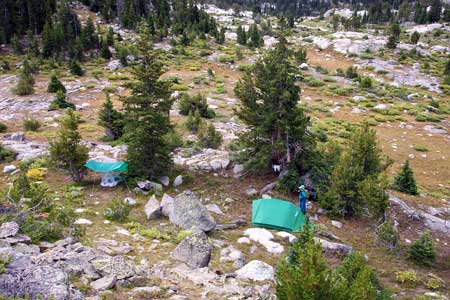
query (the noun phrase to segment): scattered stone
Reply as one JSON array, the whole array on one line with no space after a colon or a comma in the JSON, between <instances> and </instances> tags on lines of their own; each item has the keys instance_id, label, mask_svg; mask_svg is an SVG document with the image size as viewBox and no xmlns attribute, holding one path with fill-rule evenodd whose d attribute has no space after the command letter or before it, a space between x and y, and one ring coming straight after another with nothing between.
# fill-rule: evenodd
<instances>
[{"instance_id":1,"label":"scattered stone","mask_svg":"<svg viewBox=\"0 0 450 300\"><path fill-rule=\"evenodd\" d=\"M4 174L12 172L16 170L17 168L13 165L6 165L3 170L3 172Z\"/></svg>"},{"instance_id":2,"label":"scattered stone","mask_svg":"<svg viewBox=\"0 0 450 300\"><path fill-rule=\"evenodd\" d=\"M4 222L0 227L0 239L16 236L19 230L19 225L15 222Z\"/></svg>"},{"instance_id":3,"label":"scattered stone","mask_svg":"<svg viewBox=\"0 0 450 300\"><path fill-rule=\"evenodd\" d=\"M173 186L176 187L177 187L183 184L183 177L182 175L178 175L175 179L173 183Z\"/></svg>"},{"instance_id":4,"label":"scattered stone","mask_svg":"<svg viewBox=\"0 0 450 300\"><path fill-rule=\"evenodd\" d=\"M134 199L130 197L127 197L124 199L124 203L129 205L132 206L136 205L137 201Z\"/></svg>"},{"instance_id":5,"label":"scattered stone","mask_svg":"<svg viewBox=\"0 0 450 300\"><path fill-rule=\"evenodd\" d=\"M353 250L351 246L339 243L336 243L325 240L320 238L314 237L315 244L320 243L322 247L324 252L330 254L346 255L351 252Z\"/></svg>"},{"instance_id":6,"label":"scattered stone","mask_svg":"<svg viewBox=\"0 0 450 300\"><path fill-rule=\"evenodd\" d=\"M79 225L92 225L92 221L88 220L89 219L79 218L81 219L77 219L74 223L74 224Z\"/></svg>"},{"instance_id":7,"label":"scattered stone","mask_svg":"<svg viewBox=\"0 0 450 300\"><path fill-rule=\"evenodd\" d=\"M173 208L174 199L170 196L168 194L164 194L163 196L160 204L161 210L162 215L169 217L170 213L172 212Z\"/></svg>"},{"instance_id":8,"label":"scattered stone","mask_svg":"<svg viewBox=\"0 0 450 300\"><path fill-rule=\"evenodd\" d=\"M250 240L252 240L257 242L261 244L266 248L268 252L278 254L282 253L284 251L284 247L280 244L272 241L274 237L272 233L266 229L262 228L250 228L246 230L245 230L244 234L250 238Z\"/></svg>"},{"instance_id":9,"label":"scattered stone","mask_svg":"<svg viewBox=\"0 0 450 300\"><path fill-rule=\"evenodd\" d=\"M257 190L253 188L250 188L246 190L246 194L248 197L252 197L258 194L258 191Z\"/></svg>"},{"instance_id":10,"label":"scattered stone","mask_svg":"<svg viewBox=\"0 0 450 300\"><path fill-rule=\"evenodd\" d=\"M291 244L292 243L298 238L296 236L290 233L282 231L278 232L277 231L276 235L285 239L287 238Z\"/></svg>"},{"instance_id":11,"label":"scattered stone","mask_svg":"<svg viewBox=\"0 0 450 300\"><path fill-rule=\"evenodd\" d=\"M298 67L302 70L308 70L309 67L307 63L303 63Z\"/></svg>"},{"instance_id":12,"label":"scattered stone","mask_svg":"<svg viewBox=\"0 0 450 300\"><path fill-rule=\"evenodd\" d=\"M158 286L147 286L145 287L136 287L131 290L131 292L136 293L141 293L154 294L158 294L162 292L162 289Z\"/></svg>"},{"instance_id":13,"label":"scattered stone","mask_svg":"<svg viewBox=\"0 0 450 300\"><path fill-rule=\"evenodd\" d=\"M335 220L332 220L331 223L333 226L339 229L341 229L343 226L344 225L340 222Z\"/></svg>"},{"instance_id":14,"label":"scattered stone","mask_svg":"<svg viewBox=\"0 0 450 300\"><path fill-rule=\"evenodd\" d=\"M25 134L22 132L15 132L17 133L13 133L10 137L10 140L20 142L24 142L26 138L25 139Z\"/></svg>"},{"instance_id":15,"label":"scattered stone","mask_svg":"<svg viewBox=\"0 0 450 300\"><path fill-rule=\"evenodd\" d=\"M223 215L223 213L219 206L216 204L207 204L209 205L205 205L205 206L207 210L216 214Z\"/></svg>"},{"instance_id":16,"label":"scattered stone","mask_svg":"<svg viewBox=\"0 0 450 300\"><path fill-rule=\"evenodd\" d=\"M238 174L242 173L244 170L244 166L241 164L236 164L233 169L233 173L237 175Z\"/></svg>"},{"instance_id":17,"label":"scattered stone","mask_svg":"<svg viewBox=\"0 0 450 300\"><path fill-rule=\"evenodd\" d=\"M108 256L109 257L103 257L97 258L91 261L91 263L95 270L97 272L103 276L110 276L115 275L118 280L126 279L131 277L136 274L135 269L132 263L128 261L122 256L116 256L112 257Z\"/></svg>"},{"instance_id":18,"label":"scattered stone","mask_svg":"<svg viewBox=\"0 0 450 300\"><path fill-rule=\"evenodd\" d=\"M249 238L245 237L242 237L240 238L236 241L240 244L250 244L251 242Z\"/></svg>"},{"instance_id":19,"label":"scattered stone","mask_svg":"<svg viewBox=\"0 0 450 300\"><path fill-rule=\"evenodd\" d=\"M159 178L159 182L166 187L168 187L170 184L170 180L168 176L162 176Z\"/></svg>"},{"instance_id":20,"label":"scattered stone","mask_svg":"<svg viewBox=\"0 0 450 300\"><path fill-rule=\"evenodd\" d=\"M201 268L206 267L209 263L211 257L212 247L210 243L208 242L208 238L204 232L200 231L197 231L183 239L173 252L172 257L187 264L192 268Z\"/></svg>"},{"instance_id":21,"label":"scattered stone","mask_svg":"<svg viewBox=\"0 0 450 300\"><path fill-rule=\"evenodd\" d=\"M95 290L100 291L108 290L109 289L113 288L116 283L117 278L116 277L115 275L113 275L109 276L103 277L95 281L91 282L90 286Z\"/></svg>"},{"instance_id":22,"label":"scattered stone","mask_svg":"<svg viewBox=\"0 0 450 300\"><path fill-rule=\"evenodd\" d=\"M183 228L184 229L190 229L194 227L205 232L211 231L215 228L216 224L214 220L210 215L205 207L201 204L199 200L192 191L185 191L175 197L173 204L173 209L169 216L169 220L174 224Z\"/></svg>"},{"instance_id":23,"label":"scattered stone","mask_svg":"<svg viewBox=\"0 0 450 300\"><path fill-rule=\"evenodd\" d=\"M354 96L353 99L353 101L358 102L360 102L366 100L366 97L362 96Z\"/></svg>"},{"instance_id":24,"label":"scattered stone","mask_svg":"<svg viewBox=\"0 0 450 300\"><path fill-rule=\"evenodd\" d=\"M228 262L233 262L234 266L237 268L242 268L245 263L245 257L243 253L232 246L228 246L228 247L221 250L220 253L220 261L221 263Z\"/></svg>"},{"instance_id":25,"label":"scattered stone","mask_svg":"<svg viewBox=\"0 0 450 300\"><path fill-rule=\"evenodd\" d=\"M244 279L248 279L256 281L274 280L274 271L273 267L264 262L256 260L252 260L242 268L236 271L237 277Z\"/></svg>"},{"instance_id":26,"label":"scattered stone","mask_svg":"<svg viewBox=\"0 0 450 300\"><path fill-rule=\"evenodd\" d=\"M149 200L145 206L145 213L148 220L154 219L158 218L161 214L161 209L159 201L157 200L155 195L152 195L152 196Z\"/></svg>"},{"instance_id":27,"label":"scattered stone","mask_svg":"<svg viewBox=\"0 0 450 300\"><path fill-rule=\"evenodd\" d=\"M122 65L119 60L111 60L105 68L111 70L111 71L115 71L123 67L122 66Z\"/></svg>"}]
</instances>

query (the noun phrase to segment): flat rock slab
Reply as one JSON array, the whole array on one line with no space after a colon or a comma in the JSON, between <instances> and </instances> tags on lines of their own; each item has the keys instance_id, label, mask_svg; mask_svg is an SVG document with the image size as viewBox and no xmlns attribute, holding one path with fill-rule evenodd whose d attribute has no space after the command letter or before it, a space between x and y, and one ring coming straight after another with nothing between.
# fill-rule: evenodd
<instances>
[{"instance_id":1,"label":"flat rock slab","mask_svg":"<svg viewBox=\"0 0 450 300\"><path fill-rule=\"evenodd\" d=\"M264 246L268 252L278 254L282 253L284 251L284 247L280 244L272 241L274 237L272 233L266 229L262 228L250 228L246 230L245 229L244 235L248 236L250 240L257 242Z\"/></svg>"},{"instance_id":2,"label":"flat rock slab","mask_svg":"<svg viewBox=\"0 0 450 300\"><path fill-rule=\"evenodd\" d=\"M17 223L13 222L4 222L0 227L0 238L4 238L11 237L15 236L18 232L19 230L19 226Z\"/></svg>"},{"instance_id":3,"label":"flat rock slab","mask_svg":"<svg viewBox=\"0 0 450 300\"><path fill-rule=\"evenodd\" d=\"M252 260L242 268L236 271L237 277L243 279L248 279L256 281L274 280L274 271L273 267L264 262L256 260Z\"/></svg>"}]
</instances>

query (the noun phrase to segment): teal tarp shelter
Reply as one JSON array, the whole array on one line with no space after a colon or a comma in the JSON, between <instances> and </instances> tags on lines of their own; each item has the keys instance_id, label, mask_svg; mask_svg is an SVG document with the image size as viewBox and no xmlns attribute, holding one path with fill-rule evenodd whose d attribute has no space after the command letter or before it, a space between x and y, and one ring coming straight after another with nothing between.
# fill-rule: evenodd
<instances>
[{"instance_id":1,"label":"teal tarp shelter","mask_svg":"<svg viewBox=\"0 0 450 300\"><path fill-rule=\"evenodd\" d=\"M128 167L128 163L124 162L101 162L93 160L89 160L84 166L95 172L102 173L102 177L101 186L106 187L112 187L116 186L119 181L123 180L123 178L117 174L119 173L127 171Z\"/></svg>"},{"instance_id":2,"label":"teal tarp shelter","mask_svg":"<svg viewBox=\"0 0 450 300\"><path fill-rule=\"evenodd\" d=\"M300 232L306 220L304 215L297 206L295 206L292 202L276 199L259 199L252 202L252 224L256 226L291 232Z\"/></svg>"}]
</instances>

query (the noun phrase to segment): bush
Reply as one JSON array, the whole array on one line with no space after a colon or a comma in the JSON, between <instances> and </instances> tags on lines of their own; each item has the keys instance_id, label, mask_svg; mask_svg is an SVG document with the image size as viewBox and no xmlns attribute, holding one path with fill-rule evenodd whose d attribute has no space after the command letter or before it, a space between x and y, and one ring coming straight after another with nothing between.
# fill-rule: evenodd
<instances>
[{"instance_id":1,"label":"bush","mask_svg":"<svg viewBox=\"0 0 450 300\"><path fill-rule=\"evenodd\" d=\"M1 122L0 123L0 133L3 133L7 131L7 125Z\"/></svg>"},{"instance_id":2,"label":"bush","mask_svg":"<svg viewBox=\"0 0 450 300\"><path fill-rule=\"evenodd\" d=\"M282 179L278 181L277 185L277 189L283 192L290 193L296 192L298 189L300 179L297 170L294 168L290 168L287 173Z\"/></svg>"},{"instance_id":3,"label":"bush","mask_svg":"<svg viewBox=\"0 0 450 300\"><path fill-rule=\"evenodd\" d=\"M194 114L190 111L187 119L185 123L186 128L193 133L197 133L199 130L203 122L198 110L196 110Z\"/></svg>"},{"instance_id":4,"label":"bush","mask_svg":"<svg viewBox=\"0 0 450 300\"><path fill-rule=\"evenodd\" d=\"M408 159L403 166L400 172L396 177L394 181L393 188L398 191L412 195L417 195L418 191L416 183L413 172L409 164L409 163Z\"/></svg>"},{"instance_id":5,"label":"bush","mask_svg":"<svg viewBox=\"0 0 450 300\"><path fill-rule=\"evenodd\" d=\"M198 110L201 117L211 119L215 117L215 113L214 110L210 109L208 106L206 99L203 95L199 94L192 97L187 94L188 93L183 93L180 100L179 105L180 108L179 113L182 115L189 115L189 111L193 114Z\"/></svg>"},{"instance_id":6,"label":"bush","mask_svg":"<svg viewBox=\"0 0 450 300\"><path fill-rule=\"evenodd\" d=\"M49 107L49 110L66 109L66 108L75 109L75 105L72 103L67 101L66 99L66 95L62 90L58 90L55 98L51 103Z\"/></svg>"},{"instance_id":7,"label":"bush","mask_svg":"<svg viewBox=\"0 0 450 300\"><path fill-rule=\"evenodd\" d=\"M386 245L389 250L393 250L396 249L399 243L399 239L400 239L398 231L396 230L391 221L387 221L380 225L377 230L377 236L380 241L384 244Z\"/></svg>"},{"instance_id":8,"label":"bush","mask_svg":"<svg viewBox=\"0 0 450 300\"><path fill-rule=\"evenodd\" d=\"M41 126L40 122L37 120L33 118L25 118L23 122L23 127L25 131L38 131L38 130Z\"/></svg>"},{"instance_id":9,"label":"bush","mask_svg":"<svg viewBox=\"0 0 450 300\"><path fill-rule=\"evenodd\" d=\"M218 56L218 62L223 63L228 63L233 64L234 62L234 57L231 56L226 54L225 54Z\"/></svg>"},{"instance_id":10,"label":"bush","mask_svg":"<svg viewBox=\"0 0 450 300\"><path fill-rule=\"evenodd\" d=\"M222 135L220 132L216 131L214 125L210 123L211 124L205 124L205 123L200 126L198 134L199 144L200 146L204 148L208 148L217 149L222 143Z\"/></svg>"},{"instance_id":11,"label":"bush","mask_svg":"<svg viewBox=\"0 0 450 300\"><path fill-rule=\"evenodd\" d=\"M124 123L124 115L115 109L108 93L105 93L105 101L102 106L102 108L99 112L98 119L98 125L99 125L105 128L105 132L106 136L114 140L116 140L121 137L123 133Z\"/></svg>"},{"instance_id":12,"label":"bush","mask_svg":"<svg viewBox=\"0 0 450 300\"><path fill-rule=\"evenodd\" d=\"M429 231L425 231L421 236L412 246L409 252L408 257L419 265L430 266L434 263L436 259L436 255L431 235Z\"/></svg>"},{"instance_id":13,"label":"bush","mask_svg":"<svg viewBox=\"0 0 450 300\"><path fill-rule=\"evenodd\" d=\"M416 272L412 270L410 271L399 271L395 272L396 277L396 281L403 285L413 288L417 285L418 281Z\"/></svg>"},{"instance_id":14,"label":"bush","mask_svg":"<svg viewBox=\"0 0 450 300\"><path fill-rule=\"evenodd\" d=\"M3 274L6 270L6 266L11 262L13 257L7 253L5 252L1 253L0 254L0 274Z\"/></svg>"},{"instance_id":15,"label":"bush","mask_svg":"<svg viewBox=\"0 0 450 300\"><path fill-rule=\"evenodd\" d=\"M359 85L360 85L361 88L372 88L373 84L372 79L369 77L362 77Z\"/></svg>"},{"instance_id":16,"label":"bush","mask_svg":"<svg viewBox=\"0 0 450 300\"><path fill-rule=\"evenodd\" d=\"M130 210L130 206L126 203L122 201L119 197L115 197L117 198L114 198L110 205L105 209L103 214L106 220L115 221L121 222L125 221L129 214Z\"/></svg>"},{"instance_id":17,"label":"bush","mask_svg":"<svg viewBox=\"0 0 450 300\"><path fill-rule=\"evenodd\" d=\"M51 93L55 93L61 90L61 91L65 93L66 91L65 87L64 86L61 81L57 78L56 74L52 74L51 78L48 84L47 92Z\"/></svg>"},{"instance_id":18,"label":"bush","mask_svg":"<svg viewBox=\"0 0 450 300\"><path fill-rule=\"evenodd\" d=\"M350 78L348 79L353 79L358 77L357 68L355 67L348 67L347 71L346 69L345 77Z\"/></svg>"},{"instance_id":19,"label":"bush","mask_svg":"<svg viewBox=\"0 0 450 300\"><path fill-rule=\"evenodd\" d=\"M188 230L183 230L179 232L175 238L174 241L176 244L180 243L183 239L193 234L192 233L192 232Z\"/></svg>"},{"instance_id":20,"label":"bush","mask_svg":"<svg viewBox=\"0 0 450 300\"><path fill-rule=\"evenodd\" d=\"M0 143L0 163L6 162L10 162L14 160L16 156L16 154L13 150L3 147Z\"/></svg>"},{"instance_id":21,"label":"bush","mask_svg":"<svg viewBox=\"0 0 450 300\"><path fill-rule=\"evenodd\" d=\"M24 60L21 71L19 75L19 80L16 87L13 90L14 93L18 95L29 95L34 93L33 85L34 85L33 71L28 60Z\"/></svg>"},{"instance_id":22,"label":"bush","mask_svg":"<svg viewBox=\"0 0 450 300\"><path fill-rule=\"evenodd\" d=\"M71 74L78 76L82 76L84 75L84 71L81 67L78 61L74 59L72 59L69 65L69 69Z\"/></svg>"},{"instance_id":23,"label":"bush","mask_svg":"<svg viewBox=\"0 0 450 300\"><path fill-rule=\"evenodd\" d=\"M50 222L46 220L40 220L30 215L26 220L20 227L20 231L30 237L32 242L36 244L43 240L52 242L57 240L62 237L62 227L58 224Z\"/></svg>"}]
</instances>

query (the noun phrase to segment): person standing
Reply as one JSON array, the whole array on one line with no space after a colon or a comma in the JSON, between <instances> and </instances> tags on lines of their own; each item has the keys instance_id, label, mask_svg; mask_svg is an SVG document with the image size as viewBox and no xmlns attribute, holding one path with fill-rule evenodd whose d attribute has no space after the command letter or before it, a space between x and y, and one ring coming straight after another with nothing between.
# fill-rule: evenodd
<instances>
[{"instance_id":1,"label":"person standing","mask_svg":"<svg viewBox=\"0 0 450 300\"><path fill-rule=\"evenodd\" d=\"M306 209L307 193L304 185L301 185L299 188L299 205L300 209L304 215L305 213L306 215Z\"/></svg>"}]
</instances>

